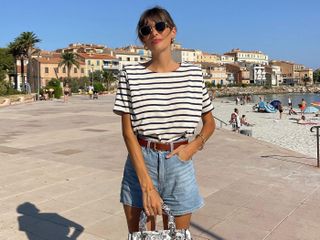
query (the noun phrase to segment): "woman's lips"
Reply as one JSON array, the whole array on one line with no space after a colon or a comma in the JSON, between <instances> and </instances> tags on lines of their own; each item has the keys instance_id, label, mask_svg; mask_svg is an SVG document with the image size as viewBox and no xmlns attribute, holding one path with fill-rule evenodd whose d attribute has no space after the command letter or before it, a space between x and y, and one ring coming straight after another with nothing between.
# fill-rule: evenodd
<instances>
[{"instance_id":1,"label":"woman's lips","mask_svg":"<svg viewBox=\"0 0 320 240\"><path fill-rule=\"evenodd\" d=\"M163 40L161 39L154 39L154 41L153 39L151 43L153 44L157 44L161 42Z\"/></svg>"}]
</instances>

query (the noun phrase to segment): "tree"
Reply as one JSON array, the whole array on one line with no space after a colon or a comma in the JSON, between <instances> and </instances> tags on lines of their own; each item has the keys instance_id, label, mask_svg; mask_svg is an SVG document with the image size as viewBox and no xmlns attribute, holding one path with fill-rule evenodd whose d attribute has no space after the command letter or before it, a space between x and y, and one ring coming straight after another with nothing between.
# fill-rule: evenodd
<instances>
[{"instance_id":1,"label":"tree","mask_svg":"<svg viewBox=\"0 0 320 240\"><path fill-rule=\"evenodd\" d=\"M305 74L305 75L302 80L303 80L305 87L309 81L310 82L311 82L311 78L309 77Z\"/></svg>"},{"instance_id":2,"label":"tree","mask_svg":"<svg viewBox=\"0 0 320 240\"><path fill-rule=\"evenodd\" d=\"M35 45L41 41L36 35L35 33L31 32L22 32L13 42L9 43L9 46L10 52L16 59L21 61L21 74L23 81L24 79L24 59L28 60L27 73L27 82L30 83L31 65L31 59L33 54L37 51L38 51L35 46ZM34 83L32 83L32 87L34 88Z\"/></svg>"},{"instance_id":3,"label":"tree","mask_svg":"<svg viewBox=\"0 0 320 240\"><path fill-rule=\"evenodd\" d=\"M12 55L12 54L9 53L9 49L5 48L0 48L0 81L4 80L5 78L8 73L12 73L14 69L14 59Z\"/></svg>"},{"instance_id":4,"label":"tree","mask_svg":"<svg viewBox=\"0 0 320 240\"><path fill-rule=\"evenodd\" d=\"M313 72L313 79L315 83L318 82L320 82L320 68L316 70Z\"/></svg>"},{"instance_id":5,"label":"tree","mask_svg":"<svg viewBox=\"0 0 320 240\"><path fill-rule=\"evenodd\" d=\"M118 79L115 77L113 72L109 70L104 70L102 75L104 80L105 83L106 81L107 85L107 91L111 90L110 89L110 85Z\"/></svg>"},{"instance_id":6,"label":"tree","mask_svg":"<svg viewBox=\"0 0 320 240\"><path fill-rule=\"evenodd\" d=\"M70 78L70 74L72 66L76 66L78 69L80 64L79 63L76 59L76 57L74 53L70 52L65 52L61 54L62 61L59 63L59 67L61 67L62 66L67 68L67 74L69 80Z\"/></svg>"}]
</instances>

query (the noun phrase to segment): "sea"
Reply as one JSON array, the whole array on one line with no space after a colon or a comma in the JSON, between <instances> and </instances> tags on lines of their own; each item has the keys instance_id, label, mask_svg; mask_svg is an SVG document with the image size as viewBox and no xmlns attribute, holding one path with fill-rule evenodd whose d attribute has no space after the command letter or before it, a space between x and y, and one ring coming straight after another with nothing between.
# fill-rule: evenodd
<instances>
[{"instance_id":1,"label":"sea","mask_svg":"<svg viewBox=\"0 0 320 240\"><path fill-rule=\"evenodd\" d=\"M288 94L277 94L259 95L255 95L251 96L252 98L252 103L258 103L259 101L259 97L263 97L261 98L266 102L270 102L273 100L280 100L284 106L288 105L288 98L290 97L292 101L293 107L298 107L298 105L301 101L303 99L306 101L308 106L310 106L312 102L320 102L320 94L310 93L290 93ZM235 101L235 97L229 97L227 98L231 101Z\"/></svg>"}]
</instances>

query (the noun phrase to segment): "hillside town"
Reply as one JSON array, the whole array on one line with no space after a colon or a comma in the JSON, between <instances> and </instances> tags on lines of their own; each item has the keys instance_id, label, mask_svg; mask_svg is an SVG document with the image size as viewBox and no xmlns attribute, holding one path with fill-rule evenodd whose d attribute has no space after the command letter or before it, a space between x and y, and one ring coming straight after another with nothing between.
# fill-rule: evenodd
<instances>
[{"instance_id":1,"label":"hillside town","mask_svg":"<svg viewBox=\"0 0 320 240\"><path fill-rule=\"evenodd\" d=\"M266 86L293 85L309 85L313 83L313 70L301 64L291 62L283 60L270 60L268 55L260 51L254 50L250 50L232 49L228 52L222 54L208 53L200 50L183 48L182 44L174 43L172 47L173 58L178 62L188 62L193 63L202 68L203 75L206 82L209 86L249 85L249 84ZM23 90L23 83L29 82L32 93L37 89L46 86L51 79L58 79L62 80L68 77L79 79L85 77L92 79L93 73L97 71L110 71L116 76L119 71L124 65L147 61L151 59L151 52L141 46L127 46L113 49L102 45L94 44L72 43L69 46L51 51L41 50L32 55L30 65L27 59L24 60L24 69L31 69L23 74L21 74L21 61L16 61L17 69L16 74L12 74L7 77L17 90ZM66 69L66 66L61 65L63 53L73 53L79 65L70 65L70 70Z\"/></svg>"}]
</instances>

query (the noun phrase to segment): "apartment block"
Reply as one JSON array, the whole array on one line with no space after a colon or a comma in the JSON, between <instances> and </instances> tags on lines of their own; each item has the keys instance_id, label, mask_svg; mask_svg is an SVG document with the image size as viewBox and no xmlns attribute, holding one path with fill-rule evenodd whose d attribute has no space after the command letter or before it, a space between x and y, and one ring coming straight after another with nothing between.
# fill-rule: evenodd
<instances>
[{"instance_id":1,"label":"apartment block","mask_svg":"<svg viewBox=\"0 0 320 240\"><path fill-rule=\"evenodd\" d=\"M219 85L224 85L228 84L227 79L227 77L226 66L219 64L204 62L200 64L202 65L201 66L203 74L204 80L209 82L216 86L216 85L221 84Z\"/></svg>"},{"instance_id":2,"label":"apartment block","mask_svg":"<svg viewBox=\"0 0 320 240\"><path fill-rule=\"evenodd\" d=\"M196 50L192 49L186 49L183 48L179 49L173 49L172 54L173 59L177 62L188 62L192 63L197 62L197 59Z\"/></svg>"},{"instance_id":3,"label":"apartment block","mask_svg":"<svg viewBox=\"0 0 320 240\"><path fill-rule=\"evenodd\" d=\"M91 73L97 71L109 70L117 72L120 70L120 64L118 59L108 54L101 54L81 53L76 53L77 58L81 61L85 63L85 72L88 77Z\"/></svg>"},{"instance_id":4,"label":"apartment block","mask_svg":"<svg viewBox=\"0 0 320 240\"><path fill-rule=\"evenodd\" d=\"M224 54L225 55L231 56L234 57L235 61L239 62L258 63L263 65L267 65L268 63L268 56L260 51L245 51L238 49L232 49L231 51Z\"/></svg>"},{"instance_id":5,"label":"apartment block","mask_svg":"<svg viewBox=\"0 0 320 240\"><path fill-rule=\"evenodd\" d=\"M240 65L236 63L231 63L233 64L225 64L228 75L232 74L232 78L236 84L250 84L250 70L245 67L241 66ZM230 76L229 77L230 79Z\"/></svg>"}]
</instances>

